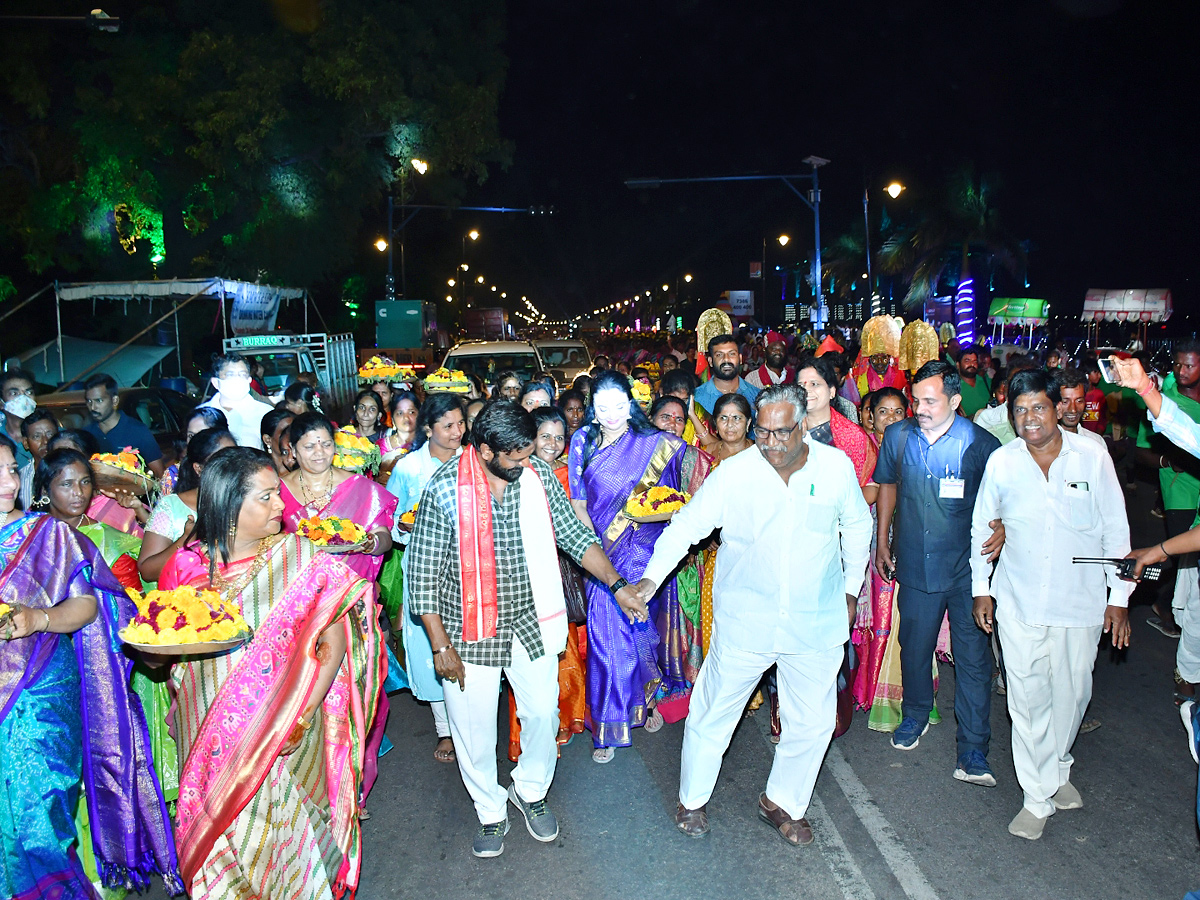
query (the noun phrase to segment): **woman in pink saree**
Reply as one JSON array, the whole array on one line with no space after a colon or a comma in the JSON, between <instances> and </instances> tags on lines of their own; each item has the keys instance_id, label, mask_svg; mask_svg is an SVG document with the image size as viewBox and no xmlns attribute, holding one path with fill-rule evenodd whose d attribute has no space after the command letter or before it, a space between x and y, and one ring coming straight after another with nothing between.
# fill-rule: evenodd
<instances>
[{"instance_id":1,"label":"woman in pink saree","mask_svg":"<svg viewBox=\"0 0 1200 900\"><path fill-rule=\"evenodd\" d=\"M384 677L384 665L373 594L368 585L341 561L300 536L281 534L283 510L278 477L267 453L239 446L213 455L202 477L194 535L165 566L158 587L168 590L185 585L217 591L240 607L254 634L249 643L230 651L184 658L173 667L172 678L177 690L176 732L182 760L176 831L181 873L193 900L224 898L324 898L353 896L361 868L359 801L366 738Z\"/></svg>"},{"instance_id":2,"label":"woman in pink saree","mask_svg":"<svg viewBox=\"0 0 1200 900\"><path fill-rule=\"evenodd\" d=\"M298 468L282 477L280 490L284 505L283 530L290 533L296 531L301 520L314 516L336 516L351 520L368 532L367 544L359 550L342 555L342 561L368 583L374 598L378 597L377 581L384 555L392 549L391 532L398 499L383 487L368 478L332 466L335 452L332 423L319 413L307 413L296 418L288 431ZM372 788L378 773L378 758L383 744L390 707L385 693L380 699L377 716L370 728L363 785L364 799Z\"/></svg>"},{"instance_id":3,"label":"woman in pink saree","mask_svg":"<svg viewBox=\"0 0 1200 900\"><path fill-rule=\"evenodd\" d=\"M371 479L333 466L335 453L332 423L319 413L308 413L294 420L288 432L298 467L282 477L280 490L284 505L284 531L295 532L301 520L314 516L336 516L350 520L359 525L369 534L363 551L345 554L345 563L362 577L373 583L378 576L384 557L392 548L391 529L394 523L397 498Z\"/></svg>"}]
</instances>

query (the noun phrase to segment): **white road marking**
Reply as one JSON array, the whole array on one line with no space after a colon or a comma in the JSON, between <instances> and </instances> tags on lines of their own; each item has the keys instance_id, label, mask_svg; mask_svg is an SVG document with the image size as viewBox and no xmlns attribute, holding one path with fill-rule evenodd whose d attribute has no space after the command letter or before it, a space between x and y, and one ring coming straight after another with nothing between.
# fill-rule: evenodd
<instances>
[{"instance_id":1,"label":"white road marking","mask_svg":"<svg viewBox=\"0 0 1200 900\"><path fill-rule=\"evenodd\" d=\"M890 823L883 814L835 742L830 746L825 762L857 816L875 843L884 861L890 868L910 900L939 900L937 893L924 875L915 859L908 851Z\"/></svg>"},{"instance_id":2,"label":"white road marking","mask_svg":"<svg viewBox=\"0 0 1200 900\"><path fill-rule=\"evenodd\" d=\"M842 837L818 796L813 794L806 815L813 827L814 840L829 868L833 878L846 900L876 900L876 896L846 845Z\"/></svg>"}]
</instances>

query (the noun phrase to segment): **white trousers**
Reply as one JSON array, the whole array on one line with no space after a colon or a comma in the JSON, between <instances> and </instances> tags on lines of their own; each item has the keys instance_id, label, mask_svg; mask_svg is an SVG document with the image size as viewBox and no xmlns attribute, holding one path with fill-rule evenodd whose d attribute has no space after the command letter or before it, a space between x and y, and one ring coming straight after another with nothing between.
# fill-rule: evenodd
<instances>
[{"instance_id":1,"label":"white trousers","mask_svg":"<svg viewBox=\"0 0 1200 900\"><path fill-rule=\"evenodd\" d=\"M1189 683L1200 683L1200 583L1197 568L1179 568L1177 576L1176 588L1172 604L1175 620L1181 631L1177 653L1177 667L1182 678Z\"/></svg>"},{"instance_id":2,"label":"white trousers","mask_svg":"<svg viewBox=\"0 0 1200 900\"><path fill-rule=\"evenodd\" d=\"M1055 812L1051 797L1069 780L1073 760L1070 751L1092 694L1092 676L1102 625L1082 627L1032 626L1004 614L1003 607L997 604L996 618L1007 674L1007 704L1012 723L1012 752L1016 774L1024 794L1024 808L1043 819Z\"/></svg>"},{"instance_id":3,"label":"white trousers","mask_svg":"<svg viewBox=\"0 0 1200 900\"><path fill-rule=\"evenodd\" d=\"M812 653L780 654L725 647L717 636L710 648L692 691L683 739L679 801L687 809L696 809L706 804L712 796L724 755L752 691L771 664L778 664L778 692L782 732L766 788L767 797L795 820L805 816L815 783L835 726L837 675L845 654L842 646Z\"/></svg>"},{"instance_id":4,"label":"white trousers","mask_svg":"<svg viewBox=\"0 0 1200 900\"><path fill-rule=\"evenodd\" d=\"M450 682L445 683L445 706L460 772L482 824L499 822L506 818L507 791L498 784L497 759L497 725L501 672L505 675L514 693L521 727L521 755L511 777L521 798L530 803L544 799L553 778L557 758L558 700L559 694L557 657L549 654L531 661L519 640L514 638L509 666L502 668L465 663L465 691Z\"/></svg>"},{"instance_id":5,"label":"white trousers","mask_svg":"<svg viewBox=\"0 0 1200 900\"><path fill-rule=\"evenodd\" d=\"M450 728L444 701L431 701L430 705L435 727L436 734L439 739L450 737Z\"/></svg>"}]
</instances>

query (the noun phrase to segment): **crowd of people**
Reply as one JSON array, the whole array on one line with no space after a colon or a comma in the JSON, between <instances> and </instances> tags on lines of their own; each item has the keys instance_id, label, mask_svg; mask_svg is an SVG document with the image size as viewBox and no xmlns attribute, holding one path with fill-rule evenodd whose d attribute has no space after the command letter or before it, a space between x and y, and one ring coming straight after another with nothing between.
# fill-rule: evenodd
<instances>
[{"instance_id":1,"label":"crowd of people","mask_svg":"<svg viewBox=\"0 0 1200 900\"><path fill-rule=\"evenodd\" d=\"M947 345L919 360L862 352L831 334L790 338L773 332L762 337L718 333L703 348L609 343L571 387L502 373L462 394L424 391L419 383L366 385L345 413L345 425L378 448L378 469L359 473L337 465L336 427L311 383L290 384L277 406L263 401L241 356L214 360L211 398L192 412L180 452L164 454L148 428L122 410L114 380L98 374L85 385L90 426L63 430L52 410L37 406L32 376L13 368L0 375L0 669L0 757L6 801L0 805L0 889L17 898L118 896L160 874L169 891L204 898L315 896L353 895L361 868L361 827L387 741L388 696L404 689L429 708L437 738L433 759L456 766L479 818L471 852L484 859L502 854L511 804L535 840L555 841L560 827L548 800L560 747L587 731L600 766L631 745L633 729L685 723L675 826L689 838L709 833L707 805L737 722L763 709L777 748L758 814L790 846L814 840L806 813L828 744L860 718L899 751L914 752L937 713L938 663L955 665L956 780L995 786L989 755L992 694L1003 693L1012 723L1013 765L1025 799L1008 832L1034 841L1056 812L1082 807L1070 750L1086 718L1098 645L1128 646L1131 581L1110 568L1072 565L1073 557L1134 558L1137 567L1177 563L1156 596L1154 626L1180 640L1174 692L1190 728L1200 667L1200 532L1193 528L1200 488L1200 343L1177 344L1171 373L1159 380L1146 359L1113 359L1121 377L1106 381L1094 356L1070 366L1064 350L996 359L984 347ZM117 633L136 613L129 591L213 590L239 608L254 636L233 650L167 658L124 647ZM1169 540L1132 551L1124 497L1137 464L1159 469ZM129 447L139 451L159 488L151 493L99 480L92 457ZM327 554L301 534L304 521L333 515L354 521L366 535L347 554ZM671 518L631 514L628 502L658 487L690 497ZM511 783L499 783L498 704L508 703Z\"/></svg>"}]
</instances>

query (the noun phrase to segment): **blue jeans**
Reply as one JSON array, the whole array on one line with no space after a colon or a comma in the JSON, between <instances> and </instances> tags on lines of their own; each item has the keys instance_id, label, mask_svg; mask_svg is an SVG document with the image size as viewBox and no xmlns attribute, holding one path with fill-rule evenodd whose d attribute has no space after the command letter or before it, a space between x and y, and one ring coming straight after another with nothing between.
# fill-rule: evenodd
<instances>
[{"instance_id":1,"label":"blue jeans","mask_svg":"<svg viewBox=\"0 0 1200 900\"><path fill-rule=\"evenodd\" d=\"M900 646L903 691L902 712L923 726L928 721L934 700L932 677L932 663L943 616L948 611L956 680L955 708L958 756L976 749L987 756L990 740L990 720L992 657L988 636L975 624L972 613L973 600L969 583L960 588L938 593L927 593L902 584L897 597L900 618L898 639Z\"/></svg>"}]
</instances>

